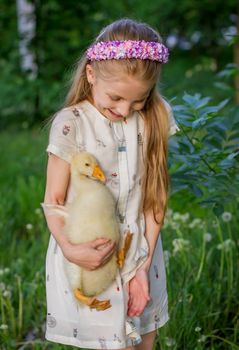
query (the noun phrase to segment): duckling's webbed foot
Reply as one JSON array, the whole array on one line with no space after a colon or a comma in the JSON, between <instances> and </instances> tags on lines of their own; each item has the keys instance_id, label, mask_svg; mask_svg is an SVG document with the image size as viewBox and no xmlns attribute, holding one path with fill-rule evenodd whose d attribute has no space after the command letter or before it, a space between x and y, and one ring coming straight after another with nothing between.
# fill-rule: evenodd
<instances>
[{"instance_id":1,"label":"duckling's webbed foot","mask_svg":"<svg viewBox=\"0 0 239 350\"><path fill-rule=\"evenodd\" d=\"M91 305L89 305L91 309L92 308L93 308L97 310L98 311L102 311L107 309L111 307L110 300L107 300L101 301L97 299L94 299Z\"/></svg>"},{"instance_id":2,"label":"duckling's webbed foot","mask_svg":"<svg viewBox=\"0 0 239 350\"><path fill-rule=\"evenodd\" d=\"M78 301L88 306L92 309L96 309L98 311L102 311L107 309L111 307L110 300L108 300L100 301L94 297L88 297L82 294L82 293L79 289L75 289L74 292L74 294Z\"/></svg>"},{"instance_id":3,"label":"duckling's webbed foot","mask_svg":"<svg viewBox=\"0 0 239 350\"><path fill-rule=\"evenodd\" d=\"M126 231L125 234L123 243L123 247L118 251L117 256L117 263L120 269L121 267L122 269L125 259L126 255L130 247L133 235L134 234L129 231Z\"/></svg>"}]
</instances>

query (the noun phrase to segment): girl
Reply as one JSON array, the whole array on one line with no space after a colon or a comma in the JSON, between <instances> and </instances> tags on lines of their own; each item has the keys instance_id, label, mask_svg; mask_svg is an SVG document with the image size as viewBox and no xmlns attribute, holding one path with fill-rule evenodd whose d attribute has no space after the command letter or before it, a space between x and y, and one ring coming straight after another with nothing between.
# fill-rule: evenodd
<instances>
[{"instance_id":1,"label":"girl","mask_svg":"<svg viewBox=\"0 0 239 350\"><path fill-rule=\"evenodd\" d=\"M63 109L56 115L51 128L49 144L47 150L49 154L45 198L43 203L62 205L72 200L74 194L71 187L69 162L75 151L86 150L95 155L107 177L107 184L116 199L120 231L122 235L127 231L133 232L133 239L123 268L118 275L115 282L99 297L103 300L110 299L112 307L104 311L91 310L86 306L81 306L73 296L62 266L63 257L86 269L92 270L106 263L117 247L103 237L83 244L73 245L62 234L63 223L60 218L45 214L51 234L46 261L47 317L46 338L54 342L90 349L128 349L152 350L157 329L168 321L166 281L162 247L159 232L165 215L168 185L167 162L167 146L168 134L176 132L177 127L171 114L169 106L155 90L162 64L167 62L168 50L161 42L159 34L147 25L126 19L115 22L105 28L84 55L78 66Z\"/></svg>"}]
</instances>

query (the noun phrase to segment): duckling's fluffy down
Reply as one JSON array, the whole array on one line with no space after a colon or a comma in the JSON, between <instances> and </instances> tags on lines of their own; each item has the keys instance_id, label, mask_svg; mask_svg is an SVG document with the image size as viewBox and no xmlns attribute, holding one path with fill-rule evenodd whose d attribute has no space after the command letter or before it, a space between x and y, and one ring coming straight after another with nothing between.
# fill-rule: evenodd
<instances>
[{"instance_id":1,"label":"duckling's fluffy down","mask_svg":"<svg viewBox=\"0 0 239 350\"><path fill-rule=\"evenodd\" d=\"M78 182L77 195L73 202L67 205L68 216L66 219L64 231L69 240L73 243L81 243L93 240L97 238L105 237L117 242L119 238L119 234L118 225L116 220L115 207L115 202L111 193L105 185L95 180L85 177L80 179L81 187ZM112 282L115 278L117 270L116 254L114 254L110 260L103 266L93 271L86 270L72 263L65 259L65 264L66 272L72 288L79 288L85 296L96 296L106 289Z\"/></svg>"}]
</instances>

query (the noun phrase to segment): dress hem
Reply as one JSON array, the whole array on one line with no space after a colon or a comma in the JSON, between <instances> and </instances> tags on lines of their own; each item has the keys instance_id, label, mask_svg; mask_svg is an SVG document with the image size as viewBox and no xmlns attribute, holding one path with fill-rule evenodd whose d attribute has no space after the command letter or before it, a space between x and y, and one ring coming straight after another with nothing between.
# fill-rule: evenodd
<instances>
[{"instance_id":1,"label":"dress hem","mask_svg":"<svg viewBox=\"0 0 239 350\"><path fill-rule=\"evenodd\" d=\"M167 314L160 320L159 324L158 322L156 327L155 323L152 323L143 328L140 329L140 334L143 335L144 335L160 328L164 326L169 320L169 315Z\"/></svg>"},{"instance_id":2,"label":"dress hem","mask_svg":"<svg viewBox=\"0 0 239 350\"><path fill-rule=\"evenodd\" d=\"M59 344L75 346L80 348L83 347L87 349L102 349L102 346L99 346L99 342L90 341L91 345L89 345L89 342L75 339L76 338L71 338L58 335L51 335L46 333L45 338L47 339L46 340L54 342ZM120 347L117 345L109 342L108 344L107 342L107 346L110 346L111 349L124 349L126 346L126 344L122 344Z\"/></svg>"},{"instance_id":3,"label":"dress hem","mask_svg":"<svg viewBox=\"0 0 239 350\"><path fill-rule=\"evenodd\" d=\"M77 338L71 338L58 335L53 335L46 332L45 336L46 340L61 344L75 346L81 348L79 347L84 347L87 349L103 349L101 348L103 347L99 346L99 342L90 341L91 344L89 346L89 342L76 339ZM167 313L161 320L158 324L152 323L143 328L140 329L140 334L143 335L158 329L164 326L169 319L169 317ZM108 347L113 350L114 349L123 349L129 345L127 340L126 342L120 345L116 344L112 342L106 342L107 347Z\"/></svg>"}]
</instances>

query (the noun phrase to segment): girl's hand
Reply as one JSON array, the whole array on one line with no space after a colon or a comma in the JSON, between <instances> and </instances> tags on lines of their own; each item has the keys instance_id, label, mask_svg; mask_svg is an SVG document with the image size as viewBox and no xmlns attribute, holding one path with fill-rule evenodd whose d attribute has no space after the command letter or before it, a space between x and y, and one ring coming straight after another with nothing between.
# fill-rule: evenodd
<instances>
[{"instance_id":1,"label":"girl's hand","mask_svg":"<svg viewBox=\"0 0 239 350\"><path fill-rule=\"evenodd\" d=\"M116 248L116 244L110 240L105 238L99 238L92 241L87 242L79 244L71 244L69 241L63 248L62 246L63 253L66 259L73 263L82 267L88 270L94 270L103 265L110 259Z\"/></svg>"},{"instance_id":2,"label":"girl's hand","mask_svg":"<svg viewBox=\"0 0 239 350\"><path fill-rule=\"evenodd\" d=\"M142 268L139 268L136 272L135 276L130 280L129 285L129 294L128 309L127 314L131 317L136 316L140 316L144 310L145 307L149 300L150 300L149 289L148 275L146 270Z\"/></svg>"}]
</instances>

